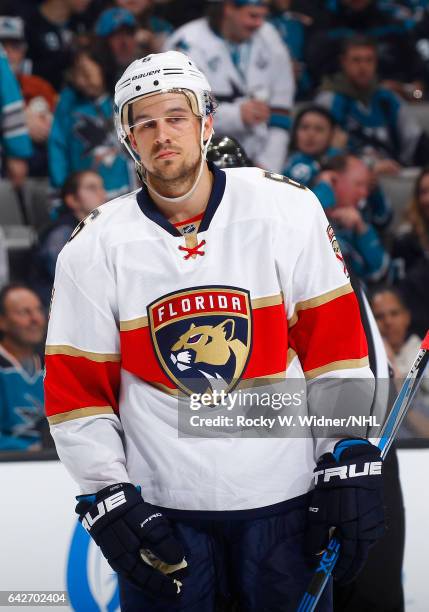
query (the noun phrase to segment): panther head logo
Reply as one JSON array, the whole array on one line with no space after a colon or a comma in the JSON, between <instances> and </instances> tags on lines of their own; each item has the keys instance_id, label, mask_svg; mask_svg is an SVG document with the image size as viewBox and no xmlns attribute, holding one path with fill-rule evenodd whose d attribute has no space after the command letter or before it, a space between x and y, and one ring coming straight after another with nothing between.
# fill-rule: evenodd
<instances>
[{"instance_id":1,"label":"panther head logo","mask_svg":"<svg viewBox=\"0 0 429 612\"><path fill-rule=\"evenodd\" d=\"M196 384L204 376L204 385L208 383L211 388L228 388L233 379L239 377L243 370L246 360L248 351L244 343L234 336L235 328L235 321L230 318L224 320L217 325L196 325L192 323L187 331L181 335L171 348L170 357L174 367L188 379L192 378L196 379Z\"/></svg>"},{"instance_id":2,"label":"panther head logo","mask_svg":"<svg viewBox=\"0 0 429 612\"><path fill-rule=\"evenodd\" d=\"M202 286L168 294L157 299L148 306L148 319L153 347L163 372L173 385L188 395L195 393L209 393L216 390L230 392L243 376L250 356L252 343L252 325L253 321L249 291L237 287L221 286Z\"/></svg>"}]
</instances>

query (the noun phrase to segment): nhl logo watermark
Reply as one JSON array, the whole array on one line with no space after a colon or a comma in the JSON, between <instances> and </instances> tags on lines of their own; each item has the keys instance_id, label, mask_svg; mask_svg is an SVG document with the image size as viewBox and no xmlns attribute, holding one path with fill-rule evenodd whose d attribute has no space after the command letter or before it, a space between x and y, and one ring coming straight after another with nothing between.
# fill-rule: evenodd
<instances>
[{"instance_id":1,"label":"nhl logo watermark","mask_svg":"<svg viewBox=\"0 0 429 612\"><path fill-rule=\"evenodd\" d=\"M246 367L250 353L252 333L252 317L249 292L239 288L223 286L199 287L182 292L172 293L160 298L148 306L148 317L151 337L158 360L162 369L174 384L187 395L195 393L209 393L216 390L230 391L240 379Z\"/></svg>"}]
</instances>

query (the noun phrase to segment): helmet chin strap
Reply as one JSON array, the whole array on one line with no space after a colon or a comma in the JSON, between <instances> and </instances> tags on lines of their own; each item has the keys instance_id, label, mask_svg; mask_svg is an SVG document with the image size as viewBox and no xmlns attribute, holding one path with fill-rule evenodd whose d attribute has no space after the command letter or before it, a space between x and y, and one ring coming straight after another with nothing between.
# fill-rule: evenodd
<instances>
[{"instance_id":1,"label":"helmet chin strap","mask_svg":"<svg viewBox=\"0 0 429 612\"><path fill-rule=\"evenodd\" d=\"M160 194L150 183L145 170L142 174L142 179L149 190L162 200L169 203L179 203L189 198L195 191L200 181L202 176L208 148L214 132L213 129L206 143L204 144L203 136L206 118L202 117L201 123L200 146L201 158L199 170L196 180L190 190L181 196L175 197L167 197Z\"/></svg>"}]
</instances>

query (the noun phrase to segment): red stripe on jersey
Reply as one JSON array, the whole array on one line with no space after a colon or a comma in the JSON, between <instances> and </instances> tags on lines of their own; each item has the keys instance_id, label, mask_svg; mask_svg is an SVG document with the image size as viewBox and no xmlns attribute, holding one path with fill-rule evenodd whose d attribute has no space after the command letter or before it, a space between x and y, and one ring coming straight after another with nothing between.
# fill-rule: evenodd
<instances>
[{"instance_id":1,"label":"red stripe on jersey","mask_svg":"<svg viewBox=\"0 0 429 612\"><path fill-rule=\"evenodd\" d=\"M278 373L286 370L288 343L288 336L287 321L285 313L284 304L278 304L253 310L253 337L251 355L243 376L243 378L251 378Z\"/></svg>"},{"instance_id":2,"label":"red stripe on jersey","mask_svg":"<svg viewBox=\"0 0 429 612\"><path fill-rule=\"evenodd\" d=\"M287 353L287 321L283 304L254 309L253 314L253 334L250 358L242 378L252 378L281 372L286 370ZM176 388L163 371L154 352L149 327L144 327L139 329L121 332L122 367L131 373L149 382L161 383L171 388Z\"/></svg>"},{"instance_id":3,"label":"red stripe on jersey","mask_svg":"<svg viewBox=\"0 0 429 612\"><path fill-rule=\"evenodd\" d=\"M44 384L45 390L45 408L47 417L66 412L90 406L110 406L118 413L118 403L120 380L120 362L97 362L85 358L58 354L56 355L46 355L46 375Z\"/></svg>"},{"instance_id":4,"label":"red stripe on jersey","mask_svg":"<svg viewBox=\"0 0 429 612\"><path fill-rule=\"evenodd\" d=\"M171 388L176 388L161 368L155 355L149 327L144 327L139 329L120 332L122 360L122 367L129 372L146 381L160 383Z\"/></svg>"},{"instance_id":5,"label":"red stripe on jersey","mask_svg":"<svg viewBox=\"0 0 429 612\"><path fill-rule=\"evenodd\" d=\"M290 345L297 353L304 371L305 372L321 367L333 362L360 359L368 355L366 336L361 323L358 303L355 294L352 292L334 299L322 305L298 311L298 319L295 325L289 330Z\"/></svg>"}]
</instances>

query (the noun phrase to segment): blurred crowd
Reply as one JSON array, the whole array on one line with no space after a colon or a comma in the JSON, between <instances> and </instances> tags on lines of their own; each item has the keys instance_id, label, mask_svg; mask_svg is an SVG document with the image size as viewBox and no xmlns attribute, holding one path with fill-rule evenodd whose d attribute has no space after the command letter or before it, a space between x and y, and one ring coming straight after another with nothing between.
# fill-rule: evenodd
<instances>
[{"instance_id":1,"label":"blurred crowd","mask_svg":"<svg viewBox=\"0 0 429 612\"><path fill-rule=\"evenodd\" d=\"M286 175L316 192L335 232L348 268L365 286L397 380L405 376L429 323L429 138L424 126L429 126L429 0L25 0L0 2L0 450L36 450L46 442L42 383L43 343L57 257L76 225L98 205L140 186L132 160L117 140L113 119L114 84L131 61L153 52L172 49L188 53L207 76L217 101L215 122L216 136L234 137L253 165ZM403 437L429 437L429 385L424 385L415 408L403 428Z\"/></svg>"}]
</instances>

